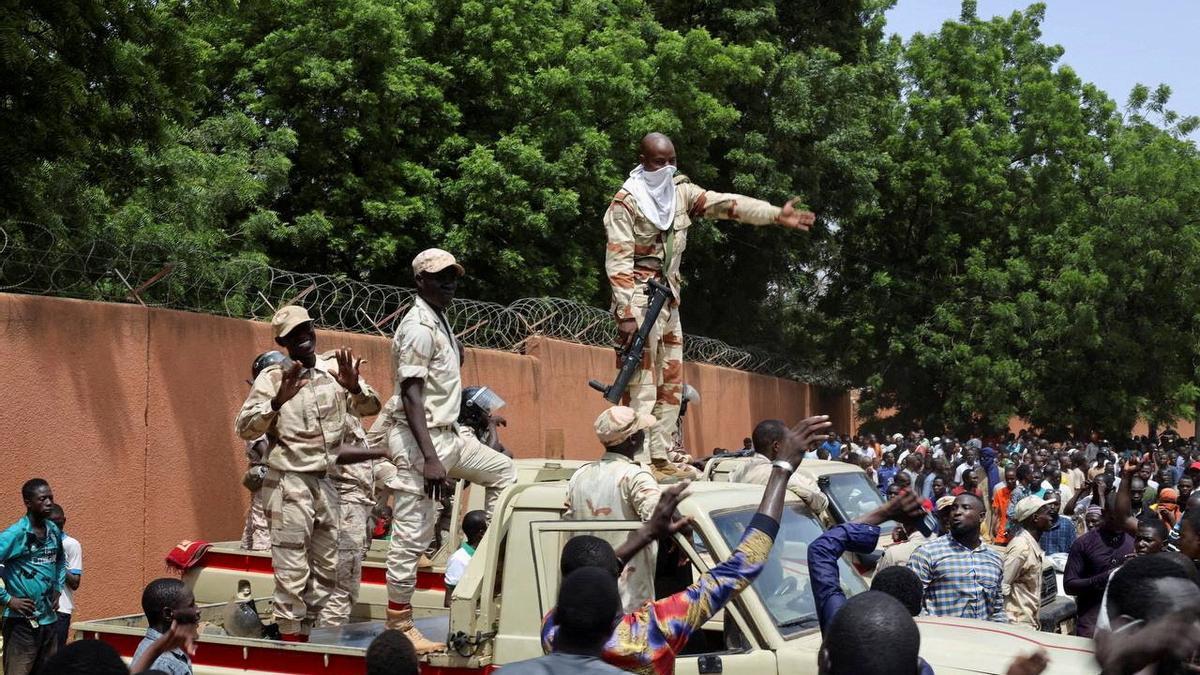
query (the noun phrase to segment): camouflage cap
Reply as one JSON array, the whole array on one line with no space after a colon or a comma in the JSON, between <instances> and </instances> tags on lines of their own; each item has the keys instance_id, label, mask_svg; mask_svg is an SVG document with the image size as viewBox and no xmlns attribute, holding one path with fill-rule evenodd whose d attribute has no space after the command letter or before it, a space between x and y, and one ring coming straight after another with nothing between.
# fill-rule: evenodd
<instances>
[{"instance_id":1,"label":"camouflage cap","mask_svg":"<svg viewBox=\"0 0 1200 675\"><path fill-rule=\"evenodd\" d=\"M463 276L465 272L464 268L458 264L454 256L450 253L444 250L436 248L430 248L421 252L413 259L412 264L414 276L424 273L435 273L452 266L456 269L458 276Z\"/></svg>"},{"instance_id":2,"label":"camouflage cap","mask_svg":"<svg viewBox=\"0 0 1200 675\"><path fill-rule=\"evenodd\" d=\"M955 501L956 497L951 495L945 495L937 500L935 507L935 511L940 511L953 505Z\"/></svg>"},{"instance_id":3,"label":"camouflage cap","mask_svg":"<svg viewBox=\"0 0 1200 675\"><path fill-rule=\"evenodd\" d=\"M288 305L277 310L271 321L275 337L278 338L286 336L291 330L304 323L313 321L304 307L295 305Z\"/></svg>"},{"instance_id":4,"label":"camouflage cap","mask_svg":"<svg viewBox=\"0 0 1200 675\"><path fill-rule=\"evenodd\" d=\"M596 420L594 426L598 438L603 445L607 447L620 444L632 436L637 432L652 427L657 421L654 416L647 414L640 414L628 407L622 406L614 406L601 413Z\"/></svg>"},{"instance_id":5,"label":"camouflage cap","mask_svg":"<svg viewBox=\"0 0 1200 675\"><path fill-rule=\"evenodd\" d=\"M1053 502L1036 495L1030 495L1020 500L1015 507L1014 520L1020 524L1035 514L1043 507Z\"/></svg>"}]
</instances>

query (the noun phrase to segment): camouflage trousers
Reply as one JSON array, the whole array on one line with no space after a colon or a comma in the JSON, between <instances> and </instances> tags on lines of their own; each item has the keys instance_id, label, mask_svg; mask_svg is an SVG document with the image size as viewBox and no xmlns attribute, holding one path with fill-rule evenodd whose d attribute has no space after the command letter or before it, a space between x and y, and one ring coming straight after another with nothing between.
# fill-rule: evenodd
<instances>
[{"instance_id":1,"label":"camouflage trousers","mask_svg":"<svg viewBox=\"0 0 1200 675\"><path fill-rule=\"evenodd\" d=\"M316 624L320 626L341 626L349 620L354 605L357 600L361 583L363 553L367 542L367 522L372 508L370 504L344 500L340 503L341 519L337 535L337 569L334 587L325 606L321 610Z\"/></svg>"},{"instance_id":2,"label":"camouflage trousers","mask_svg":"<svg viewBox=\"0 0 1200 675\"><path fill-rule=\"evenodd\" d=\"M683 382L683 337L678 308L668 304L664 305L648 337L640 369L633 375L626 393L629 406L638 412L652 414L657 420L657 424L647 432L642 452L637 457L638 461L667 460L671 448L679 414ZM635 294L634 314L640 328L645 316L645 295Z\"/></svg>"},{"instance_id":3,"label":"camouflage trousers","mask_svg":"<svg viewBox=\"0 0 1200 675\"><path fill-rule=\"evenodd\" d=\"M263 483L264 500L270 525L271 549L275 583L274 602L274 618L282 634L306 634L317 623L319 613L325 605L334 586L337 566L337 533L340 520L338 497L332 480L320 475L269 469Z\"/></svg>"},{"instance_id":4,"label":"camouflage trousers","mask_svg":"<svg viewBox=\"0 0 1200 675\"><path fill-rule=\"evenodd\" d=\"M246 550L263 551L271 548L270 531L269 523L264 506L263 489L252 492L241 542L241 548Z\"/></svg>"},{"instance_id":5,"label":"camouflage trousers","mask_svg":"<svg viewBox=\"0 0 1200 675\"><path fill-rule=\"evenodd\" d=\"M397 476L388 486L394 489L393 520L386 575L389 606L409 604L415 590L419 557L430 546L437 520L436 503L424 493L423 469L425 460L407 424L398 424L390 430L388 438L392 461L397 465ZM453 427L433 427L428 430L435 449L450 478L466 480L485 489L485 509L489 518L501 491L516 481L515 466L512 459L481 443L469 430Z\"/></svg>"}]
</instances>

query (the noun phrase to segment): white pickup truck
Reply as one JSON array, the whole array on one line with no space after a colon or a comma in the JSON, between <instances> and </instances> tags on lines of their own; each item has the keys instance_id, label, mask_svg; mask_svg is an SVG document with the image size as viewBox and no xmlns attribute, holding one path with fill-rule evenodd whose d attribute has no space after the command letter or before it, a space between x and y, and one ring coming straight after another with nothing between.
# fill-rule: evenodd
<instances>
[{"instance_id":1,"label":"white pickup truck","mask_svg":"<svg viewBox=\"0 0 1200 675\"><path fill-rule=\"evenodd\" d=\"M573 522L561 520L567 484L522 482L503 492L491 525L454 594L450 608L418 607L418 624L428 636L449 643L449 652L423 657L422 672L432 675L487 673L504 664L541 655L540 630L542 619L554 604L559 581L559 557L563 542L574 534L631 531L640 523L623 521ZM776 543L763 576L695 634L675 665L678 674L725 673L752 675L817 673L816 657L821 641L806 566L806 548L822 531L822 525L793 497L788 497ZM308 645L226 636L221 626L222 604L202 607L202 635L193 665L199 674L258 673L362 673L364 648L383 628L384 605L365 599L356 606L352 624L338 629L316 630ZM1013 655L1043 648L1050 654L1050 675L1098 672L1089 640L973 620L918 617L922 638L921 654L938 673L1004 673ZM730 555L761 499L762 487L699 481L678 509L695 521L693 538L677 537L677 543L689 560L693 577ZM128 659L146 629L141 615L77 623L79 636L109 641ZM850 596L866 590L864 580L845 562L841 570L844 589ZM231 595L241 581L254 585L254 580L231 577L226 592ZM257 600L263 616L269 616L269 599Z\"/></svg>"}]
</instances>

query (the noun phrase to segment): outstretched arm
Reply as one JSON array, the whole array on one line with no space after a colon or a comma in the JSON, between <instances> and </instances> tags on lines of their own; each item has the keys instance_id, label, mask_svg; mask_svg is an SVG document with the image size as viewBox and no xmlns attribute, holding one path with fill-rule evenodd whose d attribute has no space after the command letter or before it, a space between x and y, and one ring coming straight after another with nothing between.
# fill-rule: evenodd
<instances>
[{"instance_id":1,"label":"outstretched arm","mask_svg":"<svg viewBox=\"0 0 1200 675\"><path fill-rule=\"evenodd\" d=\"M732 193L721 193L704 189L690 184L685 184L688 200L689 214L693 217L702 217L736 221L754 225L778 225L789 228L807 231L815 221L815 216L811 211L795 209L795 200L789 200L782 208L774 206L765 201Z\"/></svg>"}]
</instances>

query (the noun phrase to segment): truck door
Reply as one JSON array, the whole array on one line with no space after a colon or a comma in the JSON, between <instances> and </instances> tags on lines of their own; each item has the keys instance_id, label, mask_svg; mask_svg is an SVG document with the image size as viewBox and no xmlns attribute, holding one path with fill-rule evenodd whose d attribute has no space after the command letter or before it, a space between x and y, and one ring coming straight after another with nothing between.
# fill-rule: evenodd
<instances>
[{"instance_id":1,"label":"truck door","mask_svg":"<svg viewBox=\"0 0 1200 675\"><path fill-rule=\"evenodd\" d=\"M778 673L778 661L775 653L768 648L747 619L747 615L739 600L736 598L704 625L699 635L694 635L677 659L675 669L676 675L704 675L722 673L753 675L765 675ZM710 556L697 551L693 543L681 535L676 535L676 544L690 563L692 581L698 579L711 565Z\"/></svg>"}]
</instances>

